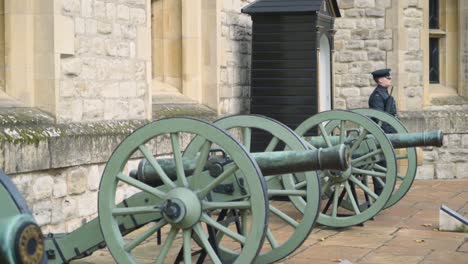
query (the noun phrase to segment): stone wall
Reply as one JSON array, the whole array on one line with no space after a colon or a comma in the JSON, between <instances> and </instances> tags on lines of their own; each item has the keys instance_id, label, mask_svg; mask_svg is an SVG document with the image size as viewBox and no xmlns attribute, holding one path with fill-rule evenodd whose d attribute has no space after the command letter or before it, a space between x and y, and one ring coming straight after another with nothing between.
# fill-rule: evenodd
<instances>
[{"instance_id":1,"label":"stone wall","mask_svg":"<svg viewBox=\"0 0 468 264\"><path fill-rule=\"evenodd\" d=\"M219 106L221 115L244 113L248 113L250 106L250 80L251 36L251 28L252 22L250 16L241 13L241 8L254 1L252 0L237 0L233 1L225 1L221 9L221 31L220 29L221 47L219 62L220 77L218 83L220 91Z\"/></svg>"},{"instance_id":2,"label":"stone wall","mask_svg":"<svg viewBox=\"0 0 468 264\"><path fill-rule=\"evenodd\" d=\"M335 28L337 31L335 37L335 55L334 59L335 71L335 108L341 109L367 107L368 98L375 86L370 73L374 70L386 67L387 52L392 51L393 47L392 42L392 30L385 28L385 8L389 1L379 1L369 0L365 1L343 0L338 1L342 17L335 20Z\"/></svg>"},{"instance_id":3,"label":"stone wall","mask_svg":"<svg viewBox=\"0 0 468 264\"><path fill-rule=\"evenodd\" d=\"M148 10L150 8L147 0L104 1L96 0L61 0L60 11L62 17L64 31L72 31L64 37L64 41L70 41L73 48L68 54L60 54L60 69L57 112L58 122L84 122L106 120L144 119L150 117L149 98L149 76L150 52L145 45L150 36Z\"/></svg>"}]
</instances>

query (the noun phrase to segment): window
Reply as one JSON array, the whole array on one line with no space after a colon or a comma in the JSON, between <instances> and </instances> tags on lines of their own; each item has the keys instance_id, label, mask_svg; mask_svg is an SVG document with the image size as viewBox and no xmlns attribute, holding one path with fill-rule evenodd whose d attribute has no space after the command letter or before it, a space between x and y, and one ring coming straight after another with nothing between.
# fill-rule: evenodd
<instances>
[{"instance_id":1,"label":"window","mask_svg":"<svg viewBox=\"0 0 468 264\"><path fill-rule=\"evenodd\" d=\"M434 35L432 31L430 31L431 33L429 40L429 79L431 84L440 83L440 62L439 58L440 54L440 47L439 43L440 41L439 37ZM439 0L430 0L429 5L429 30L440 30L439 17Z\"/></svg>"},{"instance_id":2,"label":"window","mask_svg":"<svg viewBox=\"0 0 468 264\"><path fill-rule=\"evenodd\" d=\"M439 39L437 38L430 38L429 45L429 58L430 62L429 71L429 75L430 83L440 83L440 79L439 76L440 72L439 55Z\"/></svg>"},{"instance_id":3,"label":"window","mask_svg":"<svg viewBox=\"0 0 468 264\"><path fill-rule=\"evenodd\" d=\"M458 8L458 0L430 0L426 2L426 8L427 19L425 23L425 27L427 31L427 35L426 50L425 54L428 65L426 73L428 77L426 85L428 85L428 102L434 102L435 97L457 96L458 86L459 49Z\"/></svg>"}]
</instances>

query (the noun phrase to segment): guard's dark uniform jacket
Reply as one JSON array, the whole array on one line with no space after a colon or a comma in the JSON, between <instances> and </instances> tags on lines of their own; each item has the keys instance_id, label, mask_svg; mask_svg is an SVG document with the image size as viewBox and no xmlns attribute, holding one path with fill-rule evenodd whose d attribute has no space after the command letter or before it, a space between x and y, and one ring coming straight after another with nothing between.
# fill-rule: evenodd
<instances>
[{"instance_id":1,"label":"guard's dark uniform jacket","mask_svg":"<svg viewBox=\"0 0 468 264\"><path fill-rule=\"evenodd\" d=\"M378 85L370 96L368 103L369 104L369 108L378 110L386 112L391 115L396 117L397 113L396 105L393 97L389 94L387 89L379 85ZM385 133L396 133L397 131L392 127L386 123L382 123L382 128Z\"/></svg>"}]
</instances>

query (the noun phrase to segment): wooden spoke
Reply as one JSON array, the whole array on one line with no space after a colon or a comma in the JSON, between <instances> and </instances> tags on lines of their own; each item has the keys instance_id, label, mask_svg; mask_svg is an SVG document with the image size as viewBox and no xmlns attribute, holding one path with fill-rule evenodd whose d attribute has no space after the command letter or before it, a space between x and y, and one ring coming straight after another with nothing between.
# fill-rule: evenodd
<instances>
[{"instance_id":1,"label":"wooden spoke","mask_svg":"<svg viewBox=\"0 0 468 264\"><path fill-rule=\"evenodd\" d=\"M221 264L222 262L219 258L215 251L209 242L207 237L200 224L196 224L193 229L200 239L200 243L201 241L203 247L207 252L214 264Z\"/></svg>"},{"instance_id":2,"label":"wooden spoke","mask_svg":"<svg viewBox=\"0 0 468 264\"><path fill-rule=\"evenodd\" d=\"M270 152L274 151L274 150L279 142L279 139L277 137L273 137L270 141L267 147L264 152Z\"/></svg>"},{"instance_id":3,"label":"wooden spoke","mask_svg":"<svg viewBox=\"0 0 468 264\"><path fill-rule=\"evenodd\" d=\"M244 127L242 128L243 142L245 144L243 144L247 151L250 152L251 142L251 129L248 127Z\"/></svg>"},{"instance_id":4,"label":"wooden spoke","mask_svg":"<svg viewBox=\"0 0 468 264\"><path fill-rule=\"evenodd\" d=\"M183 186L188 186L188 182L186 178L185 172L183 166L183 162L181 152L180 150L179 135L178 133L171 133L171 143L173 151L175 161L177 177L179 183Z\"/></svg>"},{"instance_id":5,"label":"wooden spoke","mask_svg":"<svg viewBox=\"0 0 468 264\"><path fill-rule=\"evenodd\" d=\"M270 211L277 216L283 220L287 223L295 228L300 224L292 218L281 211L275 207L270 204L269 207Z\"/></svg>"},{"instance_id":6,"label":"wooden spoke","mask_svg":"<svg viewBox=\"0 0 468 264\"><path fill-rule=\"evenodd\" d=\"M361 212L353 194L350 186L348 182L349 181L345 181L345 188L348 195L348 197L352 204L354 210L356 214L356 215L361 213Z\"/></svg>"},{"instance_id":7,"label":"wooden spoke","mask_svg":"<svg viewBox=\"0 0 468 264\"><path fill-rule=\"evenodd\" d=\"M333 193L333 202L332 217L336 217L337 216L338 202L339 195L341 184L335 184L335 189Z\"/></svg>"},{"instance_id":8,"label":"wooden spoke","mask_svg":"<svg viewBox=\"0 0 468 264\"><path fill-rule=\"evenodd\" d=\"M158 257L155 262L155 263L159 264L163 264L166 257L172 245L179 230L178 228L172 227L159 253Z\"/></svg>"},{"instance_id":9,"label":"wooden spoke","mask_svg":"<svg viewBox=\"0 0 468 264\"><path fill-rule=\"evenodd\" d=\"M114 208L111 213L115 216L128 215L147 214L152 213L160 213L161 211L162 210L158 207L152 206L141 206L137 207L128 207L130 208L124 207L120 207Z\"/></svg>"},{"instance_id":10,"label":"wooden spoke","mask_svg":"<svg viewBox=\"0 0 468 264\"><path fill-rule=\"evenodd\" d=\"M134 239L129 243L124 246L124 250L127 252L131 252L133 249L151 236L157 231L167 224L167 222L164 218L156 222L156 224L140 234Z\"/></svg>"},{"instance_id":11,"label":"wooden spoke","mask_svg":"<svg viewBox=\"0 0 468 264\"><path fill-rule=\"evenodd\" d=\"M382 149L378 149L376 150L371 152L354 159L351 160L351 163L352 165L359 162L367 159L380 154L382 153Z\"/></svg>"},{"instance_id":12,"label":"wooden spoke","mask_svg":"<svg viewBox=\"0 0 468 264\"><path fill-rule=\"evenodd\" d=\"M243 201L223 202L216 202L202 201L202 205L204 210L226 209L248 209L251 207L251 203L248 201Z\"/></svg>"},{"instance_id":13,"label":"wooden spoke","mask_svg":"<svg viewBox=\"0 0 468 264\"><path fill-rule=\"evenodd\" d=\"M191 184L194 189L196 189L200 188L199 183L200 185L199 179L200 181L201 174L207 161L209 153L211 148L212 142L209 141L205 139L203 144L201 148L201 150L193 175L192 180L192 184Z\"/></svg>"},{"instance_id":14,"label":"wooden spoke","mask_svg":"<svg viewBox=\"0 0 468 264\"><path fill-rule=\"evenodd\" d=\"M321 123L318 125L321 132L321 134L326 143L328 147L332 147L332 145L329 137L328 134L325 129L322 123Z\"/></svg>"},{"instance_id":15,"label":"wooden spoke","mask_svg":"<svg viewBox=\"0 0 468 264\"><path fill-rule=\"evenodd\" d=\"M362 174L371 176L376 177L380 177L384 178L386 177L386 173L376 172L376 171L360 169L356 168L352 168L352 173L357 174Z\"/></svg>"},{"instance_id":16,"label":"wooden spoke","mask_svg":"<svg viewBox=\"0 0 468 264\"><path fill-rule=\"evenodd\" d=\"M266 235L268 236L266 236L272 248L273 249L278 248L280 245L279 244L272 233L270 228L267 228L267 232Z\"/></svg>"},{"instance_id":17,"label":"wooden spoke","mask_svg":"<svg viewBox=\"0 0 468 264\"><path fill-rule=\"evenodd\" d=\"M167 175L158 163L157 161L147 147L143 145L140 145L139 148L142 153L150 164L156 171L160 178L164 183L164 184L173 188L177 187Z\"/></svg>"},{"instance_id":18,"label":"wooden spoke","mask_svg":"<svg viewBox=\"0 0 468 264\"><path fill-rule=\"evenodd\" d=\"M189 264L192 262L191 247L191 235L192 231L189 229L183 231L183 248L184 264Z\"/></svg>"},{"instance_id":19,"label":"wooden spoke","mask_svg":"<svg viewBox=\"0 0 468 264\"><path fill-rule=\"evenodd\" d=\"M207 215L207 214L203 213L201 219L202 221L218 230L226 235L239 242L242 244L244 244L246 240L246 237L233 231L221 224L217 222Z\"/></svg>"},{"instance_id":20,"label":"wooden spoke","mask_svg":"<svg viewBox=\"0 0 468 264\"><path fill-rule=\"evenodd\" d=\"M358 148L366 136L367 136L368 132L367 130L363 130L363 131L358 138L354 143L351 148L350 151L351 154Z\"/></svg>"},{"instance_id":21,"label":"wooden spoke","mask_svg":"<svg viewBox=\"0 0 468 264\"><path fill-rule=\"evenodd\" d=\"M269 189L268 191L268 195L271 196L300 196L305 197L306 195L306 191L304 190L277 190Z\"/></svg>"},{"instance_id":22,"label":"wooden spoke","mask_svg":"<svg viewBox=\"0 0 468 264\"><path fill-rule=\"evenodd\" d=\"M378 198L378 195L376 194L371 190L364 184L359 180L355 178L356 177L352 175L350 178L350 179L353 183L357 185L369 195L375 200L379 199ZM385 186L385 184L382 185Z\"/></svg>"},{"instance_id":23,"label":"wooden spoke","mask_svg":"<svg viewBox=\"0 0 468 264\"><path fill-rule=\"evenodd\" d=\"M123 173L119 173L117 177L120 180L136 188L146 192L157 197L161 199L164 199L166 195L167 194L163 192L144 183L128 176L124 175Z\"/></svg>"}]
</instances>

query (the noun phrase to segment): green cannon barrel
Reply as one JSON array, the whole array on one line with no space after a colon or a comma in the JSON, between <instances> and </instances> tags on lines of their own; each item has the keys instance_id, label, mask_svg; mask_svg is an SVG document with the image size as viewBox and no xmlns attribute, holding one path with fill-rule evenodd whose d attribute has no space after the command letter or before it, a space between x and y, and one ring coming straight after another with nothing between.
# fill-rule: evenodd
<instances>
[{"instance_id":1,"label":"green cannon barrel","mask_svg":"<svg viewBox=\"0 0 468 264\"><path fill-rule=\"evenodd\" d=\"M443 144L443 132L439 130L437 131L413 133L390 134L386 134L386 135L392 144L395 149L403 148L416 147L432 146L437 147L441 147ZM311 145L317 147L325 147L327 146L322 136L315 136L308 139L308 140ZM329 138L332 145L338 144L339 140L339 136L331 136ZM345 139L345 145L351 145L354 138L349 137ZM368 139L372 138L372 135L368 135Z\"/></svg>"},{"instance_id":2,"label":"green cannon barrel","mask_svg":"<svg viewBox=\"0 0 468 264\"><path fill-rule=\"evenodd\" d=\"M328 148L323 148L315 150L289 151L264 152L260 153L251 153L258 165L264 176L275 175L316 170L345 170L349 167L350 159L349 148L343 144ZM139 164L138 169L130 172L130 176L146 183L152 186L160 186L162 183L158 174L148 161L142 160ZM210 172L211 175L216 175L222 172L224 166L229 164L229 160L215 159L213 160L208 160L204 169ZM158 163L169 178L175 180L177 176L176 171L176 167L173 159L157 159ZM184 170L186 175L191 175L195 169L197 163L197 159L189 159L183 158L183 164Z\"/></svg>"}]
</instances>

